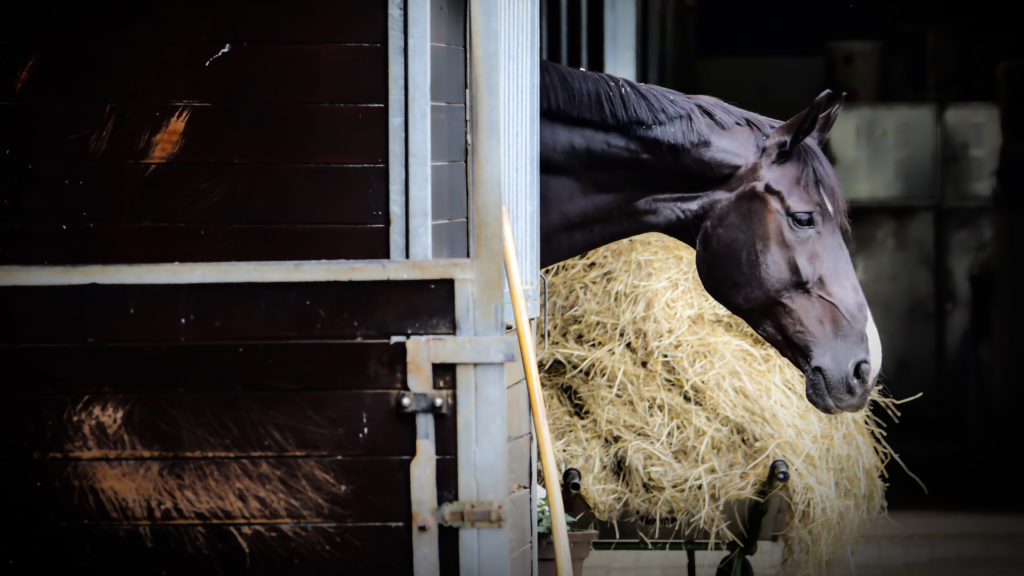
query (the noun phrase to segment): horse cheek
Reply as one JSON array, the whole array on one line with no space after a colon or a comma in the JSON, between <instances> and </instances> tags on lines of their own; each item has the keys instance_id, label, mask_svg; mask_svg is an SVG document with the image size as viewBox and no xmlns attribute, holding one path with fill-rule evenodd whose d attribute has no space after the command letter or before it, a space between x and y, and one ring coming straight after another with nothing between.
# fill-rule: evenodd
<instances>
[{"instance_id":1,"label":"horse cheek","mask_svg":"<svg viewBox=\"0 0 1024 576\"><path fill-rule=\"evenodd\" d=\"M751 264L745 258L735 259L739 247L735 246L735 240L729 240L727 235L722 235L726 239L703 233L699 238L695 258L698 275L706 292L720 304L737 316L744 317L756 300L756 295L749 275L743 270Z\"/></svg>"}]
</instances>

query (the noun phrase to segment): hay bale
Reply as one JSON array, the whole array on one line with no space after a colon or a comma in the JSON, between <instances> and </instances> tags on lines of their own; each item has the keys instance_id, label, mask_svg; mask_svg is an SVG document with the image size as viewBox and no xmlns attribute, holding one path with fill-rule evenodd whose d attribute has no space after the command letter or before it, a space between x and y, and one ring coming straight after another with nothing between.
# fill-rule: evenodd
<instances>
[{"instance_id":1,"label":"hay bale","mask_svg":"<svg viewBox=\"0 0 1024 576\"><path fill-rule=\"evenodd\" d=\"M792 472L786 495L793 516L781 537L786 573L825 574L834 558L848 558L858 534L866 525L886 515L885 464L896 456L884 441L883 422L874 414L880 406L896 417L895 402L874 393L868 411L830 416L820 413L805 399L803 375L740 320L705 293L695 270L693 249L662 234L648 234L617 242L544 270L548 281L548 340L538 331L539 364L558 466L580 468L585 480L582 494L598 519L613 522L642 518L671 519L688 533L708 533L713 540L735 539L722 510L728 501L754 497L772 459L785 459Z\"/></svg>"}]
</instances>

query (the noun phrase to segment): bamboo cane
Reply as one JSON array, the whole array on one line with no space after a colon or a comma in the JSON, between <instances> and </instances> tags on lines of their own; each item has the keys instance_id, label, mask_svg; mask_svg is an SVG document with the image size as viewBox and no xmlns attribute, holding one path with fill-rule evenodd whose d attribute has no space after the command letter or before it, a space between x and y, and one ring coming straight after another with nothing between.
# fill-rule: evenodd
<instances>
[{"instance_id":1,"label":"bamboo cane","mask_svg":"<svg viewBox=\"0 0 1024 576\"><path fill-rule=\"evenodd\" d=\"M551 517L551 526L555 549L557 576L572 576L571 555L566 522L553 446L548 426L546 411L540 386L534 339L527 315L511 226L507 206L503 205L503 232L505 269L510 292L518 338L529 392L529 396L540 453Z\"/></svg>"}]
</instances>

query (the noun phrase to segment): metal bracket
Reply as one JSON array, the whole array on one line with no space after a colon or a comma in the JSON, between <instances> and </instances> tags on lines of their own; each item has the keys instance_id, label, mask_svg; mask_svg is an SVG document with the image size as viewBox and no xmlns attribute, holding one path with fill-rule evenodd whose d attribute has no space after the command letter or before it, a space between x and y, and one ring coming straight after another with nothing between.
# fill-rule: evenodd
<instances>
[{"instance_id":1,"label":"metal bracket","mask_svg":"<svg viewBox=\"0 0 1024 576\"><path fill-rule=\"evenodd\" d=\"M403 392L399 394L397 403L399 412L407 414L418 413L429 413L437 415L446 415L450 413L451 409L453 392L448 390L434 390L425 392Z\"/></svg>"},{"instance_id":2,"label":"metal bracket","mask_svg":"<svg viewBox=\"0 0 1024 576\"><path fill-rule=\"evenodd\" d=\"M515 350L516 342L513 338L506 336L484 337L437 336L415 337L407 338L406 346L412 356L423 354L423 358L432 363L460 364L499 363L512 362L515 358Z\"/></svg>"},{"instance_id":3,"label":"metal bracket","mask_svg":"<svg viewBox=\"0 0 1024 576\"><path fill-rule=\"evenodd\" d=\"M465 502L457 501L442 504L438 510L439 523L445 526L460 528L499 528L503 526L505 521L504 504L495 502Z\"/></svg>"}]
</instances>

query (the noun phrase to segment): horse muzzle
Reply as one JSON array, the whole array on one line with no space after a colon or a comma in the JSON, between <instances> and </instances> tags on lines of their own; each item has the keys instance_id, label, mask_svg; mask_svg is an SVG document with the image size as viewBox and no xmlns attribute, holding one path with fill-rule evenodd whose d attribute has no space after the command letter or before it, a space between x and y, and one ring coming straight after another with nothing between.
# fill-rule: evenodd
<instances>
[{"instance_id":1,"label":"horse muzzle","mask_svg":"<svg viewBox=\"0 0 1024 576\"><path fill-rule=\"evenodd\" d=\"M841 412L857 412L865 408L874 385L876 371L872 370L871 362L867 357L849 362L832 362L830 367L824 363L816 364L806 371L806 395L809 402L819 410L827 414L837 414Z\"/></svg>"}]
</instances>

